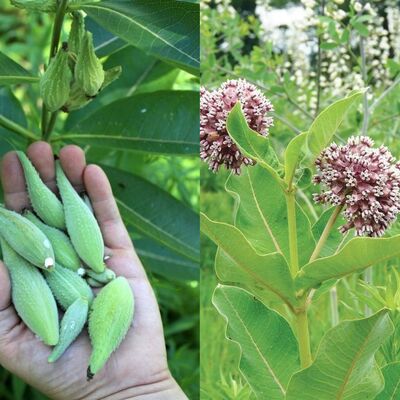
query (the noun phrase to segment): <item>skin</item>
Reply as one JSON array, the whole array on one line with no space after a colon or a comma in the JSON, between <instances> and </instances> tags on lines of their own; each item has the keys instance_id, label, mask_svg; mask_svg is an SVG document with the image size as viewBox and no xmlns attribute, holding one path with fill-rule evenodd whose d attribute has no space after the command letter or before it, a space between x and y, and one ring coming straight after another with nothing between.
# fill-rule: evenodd
<instances>
[{"instance_id":1,"label":"skin","mask_svg":"<svg viewBox=\"0 0 400 400\"><path fill-rule=\"evenodd\" d=\"M9 274L5 265L0 261L0 364L52 399L85 400L95 399L182 400L188 399L173 378L168 368L163 331L158 305L145 272L122 221L107 178L101 168L95 165L86 165L84 153L78 146L69 145L60 150L59 157L63 168L69 180L79 192L85 190L90 198L105 241L106 252L113 255L106 262L108 267L114 270L116 274L127 278L135 295L135 314L133 326L118 350L111 357L104 368L88 383L86 379L86 371L91 350L89 338L86 332L82 333L78 339L56 363L50 364L46 361L52 350L39 341L29 330L20 319L11 303ZM4 156L1 166L1 177L7 207L19 212L29 207L29 203L22 168L15 153L11 152ZM54 157L50 145L44 142L37 142L28 147L27 154L43 180L52 190L56 191Z\"/></svg>"}]
</instances>

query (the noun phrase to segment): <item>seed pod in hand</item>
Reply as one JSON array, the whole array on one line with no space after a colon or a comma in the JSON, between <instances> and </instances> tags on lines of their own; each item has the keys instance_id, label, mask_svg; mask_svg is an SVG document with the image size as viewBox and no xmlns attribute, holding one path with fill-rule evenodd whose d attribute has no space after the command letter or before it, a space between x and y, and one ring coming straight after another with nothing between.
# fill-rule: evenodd
<instances>
[{"instance_id":1,"label":"seed pod in hand","mask_svg":"<svg viewBox=\"0 0 400 400\"><path fill-rule=\"evenodd\" d=\"M78 298L66 311L61 321L59 344L56 345L48 359L49 364L58 360L75 340L81 332L87 320L89 304L85 299Z\"/></svg>"},{"instance_id":2,"label":"seed pod in hand","mask_svg":"<svg viewBox=\"0 0 400 400\"><path fill-rule=\"evenodd\" d=\"M119 346L126 335L132 323L134 311L134 297L130 286L125 277L119 277L109 283L102 289L93 302L89 318L89 333L91 340L93 350L90 359L88 371L88 379L91 379L98 371L102 369L110 356Z\"/></svg>"},{"instance_id":3,"label":"seed pod in hand","mask_svg":"<svg viewBox=\"0 0 400 400\"><path fill-rule=\"evenodd\" d=\"M24 216L39 228L47 237L52 245L55 256L57 262L69 269L76 271L81 267L81 263L79 257L74 248L70 240L66 234L60 230L47 225L41 221L30 211L25 211Z\"/></svg>"},{"instance_id":4,"label":"seed pod in hand","mask_svg":"<svg viewBox=\"0 0 400 400\"><path fill-rule=\"evenodd\" d=\"M110 269L106 268L102 273L95 273L94 271L88 270L86 272L87 275L91 278L97 281L97 282L105 284L110 282L116 278L115 272Z\"/></svg>"},{"instance_id":5,"label":"seed pod in hand","mask_svg":"<svg viewBox=\"0 0 400 400\"><path fill-rule=\"evenodd\" d=\"M79 52L84 35L85 29L84 17L81 11L74 11L72 14L72 22L68 40L68 45L69 51L77 55Z\"/></svg>"},{"instance_id":6,"label":"seed pod in hand","mask_svg":"<svg viewBox=\"0 0 400 400\"><path fill-rule=\"evenodd\" d=\"M30 221L18 213L0 207L0 234L15 251L22 257L37 267L49 270L53 268L55 264L55 258L52 246L45 234Z\"/></svg>"},{"instance_id":7,"label":"seed pod in hand","mask_svg":"<svg viewBox=\"0 0 400 400\"><path fill-rule=\"evenodd\" d=\"M62 48L57 53L55 57L51 61L49 66L40 80L40 93L46 106L49 111L54 112L60 109L67 101L69 97L72 78L72 74L68 65L68 50L65 42Z\"/></svg>"},{"instance_id":8,"label":"seed pod in hand","mask_svg":"<svg viewBox=\"0 0 400 400\"><path fill-rule=\"evenodd\" d=\"M104 71L101 62L97 57L94 50L92 34L87 31L84 36L79 53L78 54L77 61L75 67L75 79L78 84L83 90L86 95L91 97L96 96L104 82Z\"/></svg>"},{"instance_id":9,"label":"seed pod in hand","mask_svg":"<svg viewBox=\"0 0 400 400\"><path fill-rule=\"evenodd\" d=\"M68 309L78 298L84 298L90 305L92 302L94 297L91 289L84 279L75 272L68 269L58 264L52 272L46 272L45 275L46 280L59 304L61 305L64 310Z\"/></svg>"},{"instance_id":10,"label":"seed pod in hand","mask_svg":"<svg viewBox=\"0 0 400 400\"><path fill-rule=\"evenodd\" d=\"M56 345L59 338L59 323L57 306L53 295L45 280L39 271L16 253L7 243L4 239L0 239L5 264L10 272L12 289L11 291L13 304L18 314L31 331L41 339L46 345Z\"/></svg>"},{"instance_id":11,"label":"seed pod in hand","mask_svg":"<svg viewBox=\"0 0 400 400\"><path fill-rule=\"evenodd\" d=\"M44 184L35 168L25 154L20 151L16 151L23 168L29 196L32 207L40 218L48 225L63 229L65 228L64 210L61 202L53 192Z\"/></svg>"},{"instance_id":12,"label":"seed pod in hand","mask_svg":"<svg viewBox=\"0 0 400 400\"><path fill-rule=\"evenodd\" d=\"M105 267L103 260L104 254L104 244L100 228L94 216L85 203L72 186L66 177L58 160L56 161L56 169L57 181L64 207L67 229L73 245L80 258L95 272L100 273L104 271Z\"/></svg>"}]
</instances>

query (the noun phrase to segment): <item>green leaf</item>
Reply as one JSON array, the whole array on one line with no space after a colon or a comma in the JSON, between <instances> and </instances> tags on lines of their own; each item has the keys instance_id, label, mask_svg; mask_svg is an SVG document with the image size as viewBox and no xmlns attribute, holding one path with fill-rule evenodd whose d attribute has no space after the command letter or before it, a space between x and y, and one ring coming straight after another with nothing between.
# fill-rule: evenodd
<instances>
[{"instance_id":1,"label":"green leaf","mask_svg":"<svg viewBox=\"0 0 400 400\"><path fill-rule=\"evenodd\" d=\"M400 362L395 362L386 365L381 369L385 382L385 386L383 391L374 399L377 400L400 400Z\"/></svg>"},{"instance_id":2,"label":"green leaf","mask_svg":"<svg viewBox=\"0 0 400 400\"><path fill-rule=\"evenodd\" d=\"M386 310L382 310L369 318L343 322L334 328L328 331L322 340L314 362L310 367L293 375L287 393L286 400L298 400L301 393L301 400L360 400L373 399L383 389L384 381L381 373L376 363L374 356L376 352L386 339L392 334L394 329Z\"/></svg>"},{"instance_id":3,"label":"green leaf","mask_svg":"<svg viewBox=\"0 0 400 400\"><path fill-rule=\"evenodd\" d=\"M0 85L8 85L26 83L31 83L38 82L39 78L33 76L21 66L17 63L5 55L4 53L0 52Z\"/></svg>"},{"instance_id":4,"label":"green leaf","mask_svg":"<svg viewBox=\"0 0 400 400\"><path fill-rule=\"evenodd\" d=\"M297 302L295 295L292 278L286 261L282 255L278 253L273 253L266 255L261 255L257 253L240 230L233 226L228 224L215 222L211 220L203 214L201 214L201 231L219 246L220 250L229 258L233 267L226 270L221 270L217 265L217 271L221 280L245 284L249 288L256 287L266 289L274 293L290 306Z\"/></svg>"},{"instance_id":5,"label":"green leaf","mask_svg":"<svg viewBox=\"0 0 400 400\"><path fill-rule=\"evenodd\" d=\"M199 149L198 129L199 113L198 105L199 93L194 91L159 91L161 92L146 93L116 101L97 110L86 118L75 125L67 134L57 137L53 137L53 141L72 141L82 145L88 145L148 153L165 154L175 154L198 155Z\"/></svg>"},{"instance_id":6,"label":"green leaf","mask_svg":"<svg viewBox=\"0 0 400 400\"><path fill-rule=\"evenodd\" d=\"M144 239L134 240L135 249L147 271L151 271L166 278L176 280L193 280L199 280L199 263L193 261L174 252L150 239Z\"/></svg>"},{"instance_id":7,"label":"green leaf","mask_svg":"<svg viewBox=\"0 0 400 400\"><path fill-rule=\"evenodd\" d=\"M297 167L303 155L304 150L303 148L307 138L307 132L300 134L292 139L289 143L286 149L285 154L285 181L288 185L292 182Z\"/></svg>"},{"instance_id":8,"label":"green leaf","mask_svg":"<svg viewBox=\"0 0 400 400\"><path fill-rule=\"evenodd\" d=\"M286 201L285 195L277 182L269 171L257 166L245 168L240 176L231 175L227 180L226 189L236 200L235 215L235 224L243 233L247 239L260 254L267 254L273 252L281 252L288 261L290 257ZM297 222L299 257L299 262L301 266L307 263L315 246L315 242L311 232L310 222L301 207L297 205Z\"/></svg>"},{"instance_id":9,"label":"green leaf","mask_svg":"<svg viewBox=\"0 0 400 400\"><path fill-rule=\"evenodd\" d=\"M199 257L199 218L197 214L174 198L166 192L149 182L135 175L110 167L102 166L105 172L110 180L115 198L119 207L121 214L126 222L130 224L139 232L151 238L157 242L193 260L197 261Z\"/></svg>"},{"instance_id":10,"label":"green leaf","mask_svg":"<svg viewBox=\"0 0 400 400\"><path fill-rule=\"evenodd\" d=\"M241 108L241 104L238 102L231 111L228 116L227 123L227 129L230 136L244 155L256 161L264 168L268 170L272 175L280 184L283 189L284 185L283 182L276 170L281 168L276 155L271 146L269 139L252 130L248 125Z\"/></svg>"},{"instance_id":11,"label":"green leaf","mask_svg":"<svg viewBox=\"0 0 400 400\"><path fill-rule=\"evenodd\" d=\"M214 292L213 303L219 312L227 321L226 337L239 345L241 356L239 368L258 398L262 399L277 400L284 399L288 383L292 374L299 369L298 345L295 337L287 321L277 313L268 308L246 291L239 288L219 285Z\"/></svg>"},{"instance_id":12,"label":"green leaf","mask_svg":"<svg viewBox=\"0 0 400 400\"><path fill-rule=\"evenodd\" d=\"M365 89L350 93L348 97L337 101L326 108L319 114L312 124L308 132L307 139L307 144L311 157L311 162L313 162L323 149L329 145L334 135L341 124L342 123L346 113L351 106L362 97L365 92Z\"/></svg>"},{"instance_id":13,"label":"green leaf","mask_svg":"<svg viewBox=\"0 0 400 400\"><path fill-rule=\"evenodd\" d=\"M198 75L200 66L199 57L199 5L171 0L120 0L118 1L105 1L84 5L83 10L100 25L110 32L149 54L161 59L189 72Z\"/></svg>"},{"instance_id":14,"label":"green leaf","mask_svg":"<svg viewBox=\"0 0 400 400\"><path fill-rule=\"evenodd\" d=\"M352 273L361 271L368 267L389 259L400 255L400 234L389 238L379 238L359 237L351 239L338 253L328 257L318 259L304 266L298 274L296 281L296 287L304 289L315 287L326 280L335 278L336 279L343 277Z\"/></svg>"}]
</instances>

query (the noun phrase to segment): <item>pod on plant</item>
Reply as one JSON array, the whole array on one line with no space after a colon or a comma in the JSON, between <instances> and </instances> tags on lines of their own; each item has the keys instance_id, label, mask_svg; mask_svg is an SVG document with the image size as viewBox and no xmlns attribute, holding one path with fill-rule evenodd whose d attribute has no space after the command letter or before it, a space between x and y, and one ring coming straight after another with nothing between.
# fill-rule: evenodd
<instances>
[{"instance_id":1,"label":"pod on plant","mask_svg":"<svg viewBox=\"0 0 400 400\"><path fill-rule=\"evenodd\" d=\"M63 202L67 228L70 237L73 245L80 258L95 272L100 273L104 271L105 267L103 260L104 254L104 244L101 232L98 224L94 216L85 203L72 186L66 177L58 160L56 161L56 168L57 182Z\"/></svg>"},{"instance_id":2,"label":"pod on plant","mask_svg":"<svg viewBox=\"0 0 400 400\"><path fill-rule=\"evenodd\" d=\"M126 335L132 323L134 311L134 297L130 286L125 277L119 277L106 285L100 292L93 302L89 319L89 333L91 340L93 350L90 358L88 372L88 379L91 379L98 371L102 369L110 356L119 346Z\"/></svg>"},{"instance_id":3,"label":"pod on plant","mask_svg":"<svg viewBox=\"0 0 400 400\"><path fill-rule=\"evenodd\" d=\"M73 11L72 14L72 22L68 40L68 46L69 50L76 55L78 54L80 49L85 30L84 16L83 16L82 12L78 11Z\"/></svg>"},{"instance_id":4,"label":"pod on plant","mask_svg":"<svg viewBox=\"0 0 400 400\"><path fill-rule=\"evenodd\" d=\"M29 197L33 208L40 218L48 225L63 229L65 228L65 221L63 207L61 202L53 192L44 184L35 168L25 154L20 151L16 151L23 168Z\"/></svg>"},{"instance_id":5,"label":"pod on plant","mask_svg":"<svg viewBox=\"0 0 400 400\"><path fill-rule=\"evenodd\" d=\"M47 237L52 245L55 256L57 262L69 269L76 271L81 267L81 263L79 257L76 252L70 240L66 234L62 231L47 225L38 218L30 211L25 211L24 216L39 228Z\"/></svg>"},{"instance_id":6,"label":"pod on plant","mask_svg":"<svg viewBox=\"0 0 400 400\"><path fill-rule=\"evenodd\" d=\"M87 277L86 280L90 287L95 288L100 288L104 286L104 284L90 277Z\"/></svg>"},{"instance_id":7,"label":"pod on plant","mask_svg":"<svg viewBox=\"0 0 400 400\"><path fill-rule=\"evenodd\" d=\"M85 299L90 305L93 300L93 294L91 289L84 279L76 273L58 264L52 273L46 272L45 275L46 280L59 304L66 310L79 298Z\"/></svg>"},{"instance_id":8,"label":"pod on plant","mask_svg":"<svg viewBox=\"0 0 400 400\"><path fill-rule=\"evenodd\" d=\"M104 284L108 283L114 279L116 278L116 276L115 272L108 268L107 268L101 273L95 273L94 271L88 270L86 272L87 275L98 282Z\"/></svg>"},{"instance_id":9,"label":"pod on plant","mask_svg":"<svg viewBox=\"0 0 400 400\"><path fill-rule=\"evenodd\" d=\"M48 110L52 112L59 110L68 100L70 92L70 86L72 79L72 74L68 65L68 58L69 60L67 45L64 43L62 47L51 61L49 66L40 80L40 93Z\"/></svg>"},{"instance_id":10,"label":"pod on plant","mask_svg":"<svg viewBox=\"0 0 400 400\"><path fill-rule=\"evenodd\" d=\"M87 320L89 306L87 300L80 298L78 298L66 311L61 321L60 333L59 341L48 358L48 362L52 363L58 360L75 340L81 332Z\"/></svg>"},{"instance_id":11,"label":"pod on plant","mask_svg":"<svg viewBox=\"0 0 400 400\"><path fill-rule=\"evenodd\" d=\"M96 96L103 84L105 76L102 64L95 54L93 43L92 33L86 31L79 51L75 68L75 79L78 84L83 90L86 95L91 97Z\"/></svg>"},{"instance_id":12,"label":"pod on plant","mask_svg":"<svg viewBox=\"0 0 400 400\"><path fill-rule=\"evenodd\" d=\"M49 240L43 232L30 221L18 213L0 207L0 233L7 242L18 254L37 267L49 270L53 268L55 264L55 258L52 246Z\"/></svg>"},{"instance_id":13,"label":"pod on plant","mask_svg":"<svg viewBox=\"0 0 400 400\"><path fill-rule=\"evenodd\" d=\"M53 295L45 280L37 268L31 265L14 251L2 237L0 240L4 261L10 273L12 289L11 291L13 304L18 314L31 331L41 339L46 345L56 345L59 338L59 323L57 306Z\"/></svg>"}]
</instances>

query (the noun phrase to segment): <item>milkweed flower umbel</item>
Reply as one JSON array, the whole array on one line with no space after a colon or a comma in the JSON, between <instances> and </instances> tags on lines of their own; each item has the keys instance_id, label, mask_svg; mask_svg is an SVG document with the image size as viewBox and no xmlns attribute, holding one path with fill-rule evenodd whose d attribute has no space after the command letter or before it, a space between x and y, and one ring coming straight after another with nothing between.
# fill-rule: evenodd
<instances>
[{"instance_id":1,"label":"milkweed flower umbel","mask_svg":"<svg viewBox=\"0 0 400 400\"><path fill-rule=\"evenodd\" d=\"M381 236L395 219L400 210L400 165L385 146L374 148L374 143L368 136L350 137L346 145L338 145L334 143L324 150L316 160L317 173L314 177L314 183L320 184L327 189L321 193L314 195L314 200L320 203L324 203L343 206L343 215L348 222L339 229L344 233L354 227L356 236Z\"/></svg>"},{"instance_id":2,"label":"milkweed flower umbel","mask_svg":"<svg viewBox=\"0 0 400 400\"><path fill-rule=\"evenodd\" d=\"M242 79L237 80L230 80L224 83L217 89L213 91L209 91L202 87L200 94L200 153L201 159L208 163L211 170L217 172L222 164L228 169L232 169L235 174L240 174L240 169L242 165L254 165L253 161L242 154L230 137L226 127L226 124L229 113L235 105L240 101L243 113L250 128L263 136L267 136L269 127L273 125L273 118L267 115L268 112L273 111L273 107L269 100L253 85Z\"/></svg>"}]
</instances>

